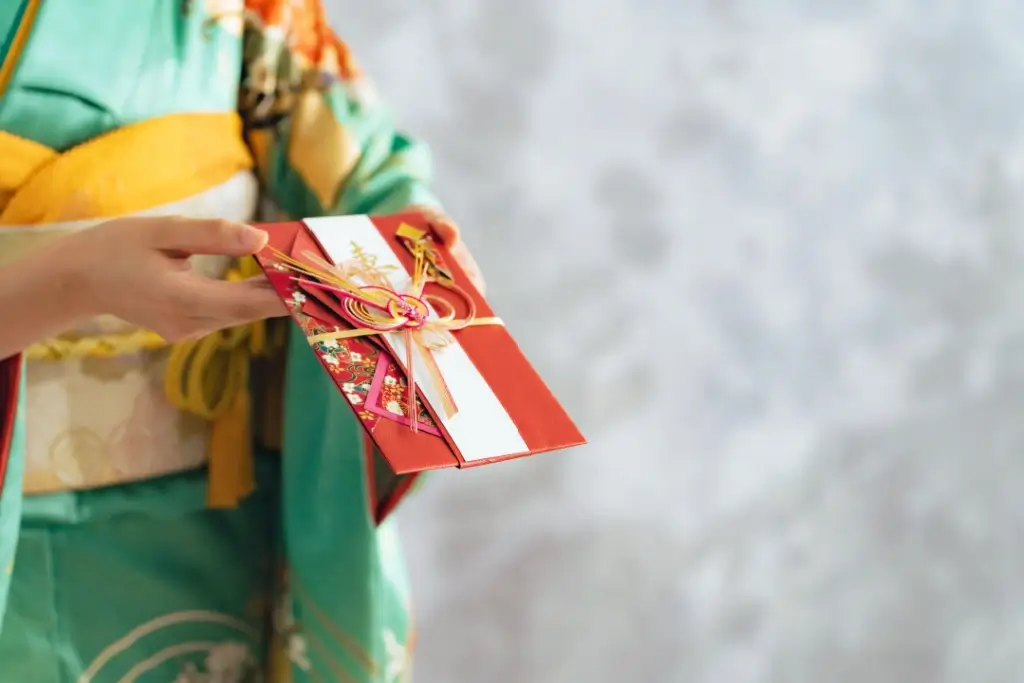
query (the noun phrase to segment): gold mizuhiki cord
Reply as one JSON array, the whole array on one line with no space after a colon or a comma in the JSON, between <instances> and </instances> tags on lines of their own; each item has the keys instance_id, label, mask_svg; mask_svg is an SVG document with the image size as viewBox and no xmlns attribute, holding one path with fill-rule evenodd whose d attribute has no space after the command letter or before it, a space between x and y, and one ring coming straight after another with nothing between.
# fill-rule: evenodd
<instances>
[{"instance_id":1,"label":"gold mizuhiki cord","mask_svg":"<svg viewBox=\"0 0 1024 683\"><path fill-rule=\"evenodd\" d=\"M408 380L408 415L415 415L416 385L413 356L419 354L429 380L436 390L441 415L449 419L459 412L433 353L455 343L452 333L474 326L504 325L499 317L477 317L474 299L446 275L441 275L441 268L429 233L404 223L399 226L397 235L413 256L414 262L407 291L394 290L388 272L395 266L377 266L376 258L352 242L352 259L338 264L331 263L312 252L304 252L300 260L273 249L278 268L294 273L293 279L305 286L326 290L340 297L344 320L353 327L307 336L310 345L325 341L398 333L403 334L405 349L404 369ZM453 303L443 297L425 292L427 283L436 283L469 305L469 310L464 317L457 317ZM410 429L417 431L417 420L410 420Z\"/></svg>"}]
</instances>

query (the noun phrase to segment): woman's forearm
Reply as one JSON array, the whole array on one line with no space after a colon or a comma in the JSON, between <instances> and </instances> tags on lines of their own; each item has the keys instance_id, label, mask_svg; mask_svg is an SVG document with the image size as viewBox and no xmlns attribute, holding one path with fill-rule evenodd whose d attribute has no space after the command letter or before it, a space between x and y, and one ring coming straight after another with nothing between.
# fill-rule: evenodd
<instances>
[{"instance_id":1,"label":"woman's forearm","mask_svg":"<svg viewBox=\"0 0 1024 683\"><path fill-rule=\"evenodd\" d=\"M0 268L0 358L6 358L35 343L66 331L88 317L85 294L82 285L69 269L64 269L41 253Z\"/></svg>"}]
</instances>

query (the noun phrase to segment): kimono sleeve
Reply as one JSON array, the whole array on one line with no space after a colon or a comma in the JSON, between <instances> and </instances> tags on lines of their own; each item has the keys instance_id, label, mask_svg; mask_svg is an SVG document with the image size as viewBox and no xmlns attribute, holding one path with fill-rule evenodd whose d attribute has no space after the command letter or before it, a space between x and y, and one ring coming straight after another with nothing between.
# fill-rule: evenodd
<instances>
[{"instance_id":1,"label":"kimono sleeve","mask_svg":"<svg viewBox=\"0 0 1024 683\"><path fill-rule=\"evenodd\" d=\"M432 167L426 145L396 128L390 109L376 97L374 90L345 45L327 25L322 0L303 0L289 3L249 0L245 37L240 109L266 193L285 216L296 218L322 215L395 213L413 205L441 208L429 188Z\"/></svg>"},{"instance_id":2,"label":"kimono sleeve","mask_svg":"<svg viewBox=\"0 0 1024 683\"><path fill-rule=\"evenodd\" d=\"M22 476L24 456L24 432L21 405L23 399L22 364L20 355L0 361L0 627L2 625L10 584L21 523L22 493Z\"/></svg>"}]
</instances>

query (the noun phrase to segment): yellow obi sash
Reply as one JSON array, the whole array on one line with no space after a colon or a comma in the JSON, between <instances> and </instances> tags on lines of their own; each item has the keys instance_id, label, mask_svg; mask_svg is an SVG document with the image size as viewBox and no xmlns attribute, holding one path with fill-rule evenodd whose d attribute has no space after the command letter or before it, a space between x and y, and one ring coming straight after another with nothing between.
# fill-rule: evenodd
<instances>
[{"instance_id":1,"label":"yellow obi sash","mask_svg":"<svg viewBox=\"0 0 1024 683\"><path fill-rule=\"evenodd\" d=\"M110 316L101 316L66 334L26 349L26 461L24 491L33 494L99 487L183 471L210 462L210 504L231 506L252 489L247 358L267 346L263 324L225 331L202 340L169 346L158 336ZM252 221L258 202L258 189L239 119L234 113L171 115L127 126L62 153L0 130L0 264L11 262L70 231L86 229L105 219L128 215L172 215ZM250 258L228 271L229 261L219 257L196 257L192 265L210 275L242 278L258 272Z\"/></svg>"}]
</instances>

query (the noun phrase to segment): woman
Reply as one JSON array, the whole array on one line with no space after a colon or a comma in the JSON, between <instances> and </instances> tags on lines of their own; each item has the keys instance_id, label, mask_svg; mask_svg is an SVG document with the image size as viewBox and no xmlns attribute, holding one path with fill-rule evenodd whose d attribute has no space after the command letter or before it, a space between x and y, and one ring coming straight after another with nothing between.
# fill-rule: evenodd
<instances>
[{"instance_id":1,"label":"woman","mask_svg":"<svg viewBox=\"0 0 1024 683\"><path fill-rule=\"evenodd\" d=\"M430 190L427 151L394 129L341 42L327 29L320 0L10 0L0 4L0 343L3 394L0 513L0 683L397 681L405 679L413 636L405 578L393 523L374 524L360 428L301 338L278 339L280 329L258 322L195 340L201 333L278 315L281 305L257 280L250 254L262 247L266 236L244 224L255 220L260 199L273 204L272 218L417 210L432 214L438 233L477 272Z\"/></svg>"}]
</instances>

